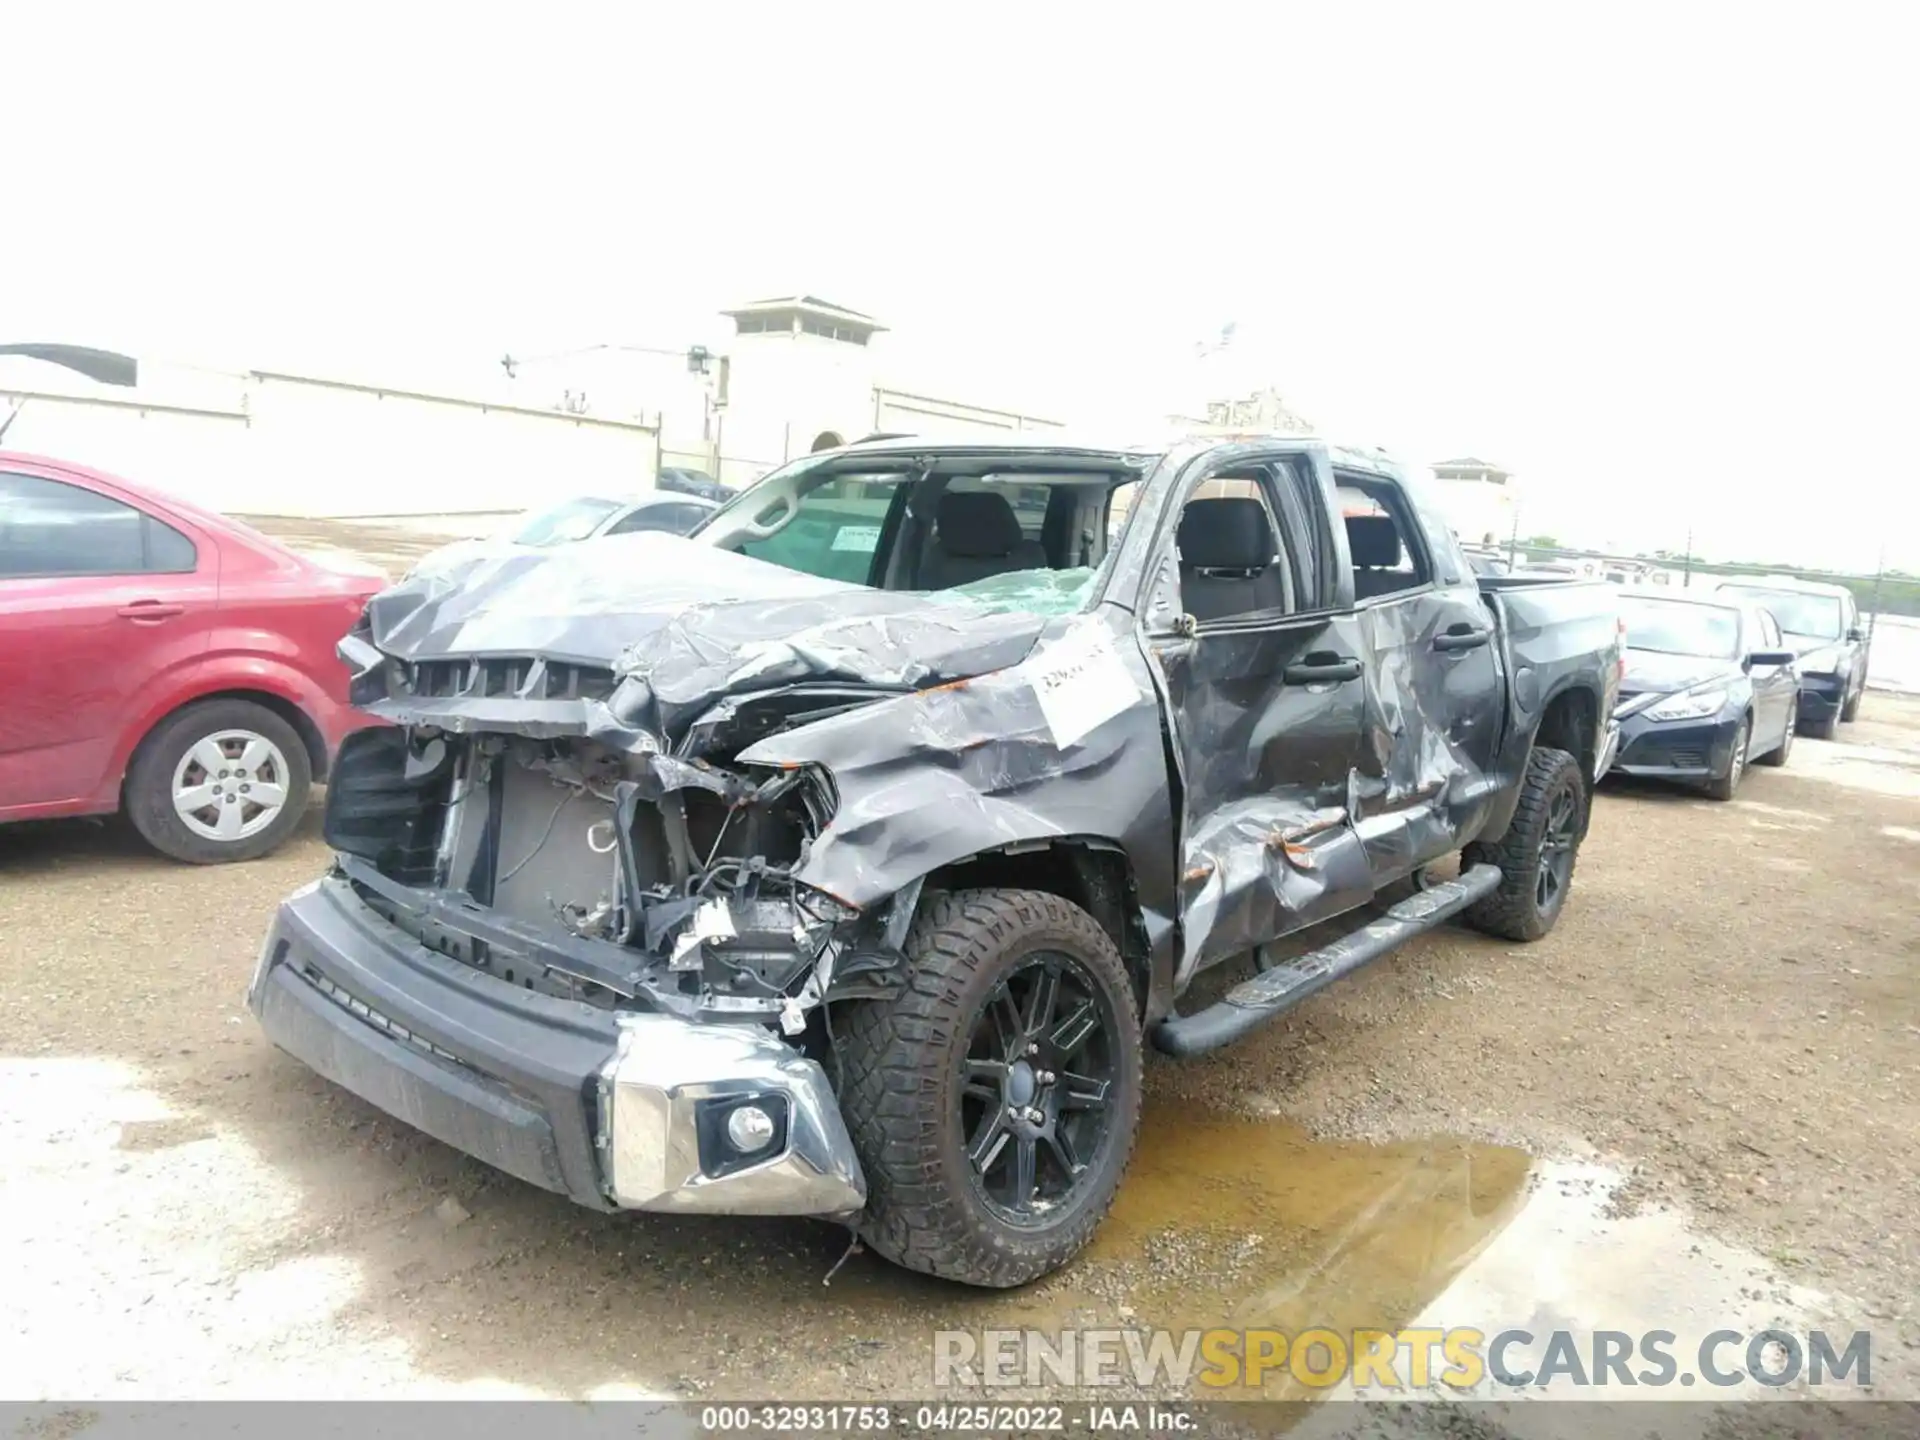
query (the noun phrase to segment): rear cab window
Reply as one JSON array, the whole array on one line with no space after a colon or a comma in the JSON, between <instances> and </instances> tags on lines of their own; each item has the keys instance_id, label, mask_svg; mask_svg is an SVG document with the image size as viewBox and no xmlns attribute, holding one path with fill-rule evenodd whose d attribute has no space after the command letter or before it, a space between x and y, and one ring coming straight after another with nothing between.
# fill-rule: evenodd
<instances>
[{"instance_id":1,"label":"rear cab window","mask_svg":"<svg viewBox=\"0 0 1920 1440\"><path fill-rule=\"evenodd\" d=\"M1422 529L1415 523L1412 505L1400 486L1375 477L1341 473L1336 476L1336 502L1346 534L1356 605L1392 597L1428 586L1434 579Z\"/></svg>"}]
</instances>

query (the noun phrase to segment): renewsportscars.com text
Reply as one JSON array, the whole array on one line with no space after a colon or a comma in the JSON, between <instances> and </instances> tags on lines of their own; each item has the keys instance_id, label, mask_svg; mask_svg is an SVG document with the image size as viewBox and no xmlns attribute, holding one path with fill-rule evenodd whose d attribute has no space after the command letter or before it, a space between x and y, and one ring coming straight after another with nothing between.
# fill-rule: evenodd
<instances>
[{"instance_id":1,"label":"renewsportscars.com text","mask_svg":"<svg viewBox=\"0 0 1920 1440\"><path fill-rule=\"evenodd\" d=\"M1833 1338L1822 1332L1716 1330L1686 1343L1667 1330L1570 1332L1435 1327L1386 1330L1313 1328L1291 1333L1275 1329L1156 1331L1110 1329L941 1331L934 1335L933 1380L936 1387L1120 1385L1256 1389L1288 1380L1318 1390L1346 1384L1361 1392L1421 1391L1437 1385L1461 1392L1498 1388L1734 1387L1749 1384L1865 1387L1871 1384L1871 1335L1863 1330Z\"/></svg>"}]
</instances>

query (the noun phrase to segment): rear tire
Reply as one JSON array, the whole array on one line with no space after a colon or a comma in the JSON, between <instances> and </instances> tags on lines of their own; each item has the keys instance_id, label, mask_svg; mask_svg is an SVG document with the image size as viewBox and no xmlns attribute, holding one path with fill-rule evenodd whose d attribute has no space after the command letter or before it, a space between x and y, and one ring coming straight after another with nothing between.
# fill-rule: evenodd
<instances>
[{"instance_id":1,"label":"rear tire","mask_svg":"<svg viewBox=\"0 0 1920 1440\"><path fill-rule=\"evenodd\" d=\"M912 965L905 986L892 998L852 1003L837 1048L844 1076L840 1101L870 1189L859 1232L872 1250L906 1268L981 1287L1019 1286L1057 1268L1083 1249L1110 1207L1132 1150L1141 1109L1143 1046L1134 990L1113 941L1086 911L1048 892L981 888L932 896L924 905L905 946Z\"/></svg>"},{"instance_id":2,"label":"rear tire","mask_svg":"<svg viewBox=\"0 0 1920 1440\"><path fill-rule=\"evenodd\" d=\"M1553 928L1569 894L1579 846L1586 829L1588 798L1580 762L1568 751L1542 746L1531 751L1521 782L1521 795L1507 832L1497 843L1471 843L1463 853L1464 868L1487 863L1501 868L1502 885L1465 912L1466 923L1483 932L1522 942L1541 938Z\"/></svg>"},{"instance_id":3,"label":"rear tire","mask_svg":"<svg viewBox=\"0 0 1920 1440\"><path fill-rule=\"evenodd\" d=\"M268 854L284 842L304 814L311 788L311 762L303 738L279 715L254 701L218 699L191 704L162 721L141 743L128 774L123 799L129 819L148 843L165 855L187 863L212 864L251 860Z\"/></svg>"}]
</instances>

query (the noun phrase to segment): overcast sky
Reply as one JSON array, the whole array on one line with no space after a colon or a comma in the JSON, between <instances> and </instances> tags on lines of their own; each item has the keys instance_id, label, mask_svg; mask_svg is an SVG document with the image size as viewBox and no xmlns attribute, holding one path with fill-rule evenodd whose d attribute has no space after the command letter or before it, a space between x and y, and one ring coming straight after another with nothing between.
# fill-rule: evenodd
<instances>
[{"instance_id":1,"label":"overcast sky","mask_svg":"<svg viewBox=\"0 0 1920 1440\"><path fill-rule=\"evenodd\" d=\"M1913 7L1673 5L1550 6L1088 7L884 7L515 6L511 22L454 5L12 6L5 20L7 148L0 166L0 332L231 364L412 372L603 341L676 344L711 334L719 305L804 288L890 322L898 365L923 383L1137 431L1193 391L1195 343L1236 322L1216 385L1274 384L1327 431L1431 460L1468 451L1507 464L1526 486L1522 532L1678 549L1690 522L1709 554L1812 563L1920 567L1920 477L1908 439L1920 377L1920 199Z\"/></svg>"}]
</instances>

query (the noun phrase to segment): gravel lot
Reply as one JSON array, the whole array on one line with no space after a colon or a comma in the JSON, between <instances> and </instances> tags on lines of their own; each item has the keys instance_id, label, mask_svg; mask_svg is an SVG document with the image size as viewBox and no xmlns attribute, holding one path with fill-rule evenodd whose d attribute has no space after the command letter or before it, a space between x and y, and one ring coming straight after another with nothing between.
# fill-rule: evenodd
<instances>
[{"instance_id":1,"label":"gravel lot","mask_svg":"<svg viewBox=\"0 0 1920 1440\"><path fill-rule=\"evenodd\" d=\"M968 1293L857 1256L825 1287L846 1235L817 1223L596 1216L505 1178L391 1122L267 1046L240 998L273 905L327 863L315 815L282 854L244 867L192 870L153 857L120 824L62 823L0 830L0 1224L14 1240L12 1274L0 1293L0 1396L66 1399L207 1394L926 1397L933 1330L1016 1324L1387 1324L1443 1312L1451 1323L1524 1323L1545 1283L1540 1255L1559 1249L1562 1304L1658 1322L1665 1306L1838 1315L1873 1329L1880 1392L1905 1385L1919 1358L1920 1229L1920 701L1875 694L1841 743L1800 742L1787 770L1754 769L1729 805L1641 786L1609 786L1601 799L1567 913L1551 938L1528 948L1449 931L1392 956L1235 1049L1200 1062L1149 1062L1149 1115L1119 1208L1087 1259L1015 1296Z\"/></svg>"}]
</instances>

